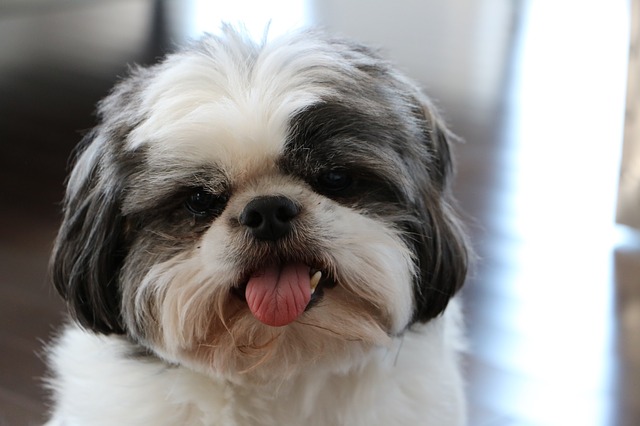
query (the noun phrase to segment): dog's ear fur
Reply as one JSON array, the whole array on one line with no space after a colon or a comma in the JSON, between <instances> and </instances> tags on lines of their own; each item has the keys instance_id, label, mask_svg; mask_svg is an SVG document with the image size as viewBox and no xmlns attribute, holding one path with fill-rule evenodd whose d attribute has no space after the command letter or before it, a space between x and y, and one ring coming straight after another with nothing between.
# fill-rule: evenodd
<instances>
[{"instance_id":1,"label":"dog's ear fur","mask_svg":"<svg viewBox=\"0 0 640 426\"><path fill-rule=\"evenodd\" d=\"M118 187L102 184L103 178L106 144L102 142L99 130L95 130L87 134L77 149L74 167L67 184L67 190L64 202L64 214L63 221L56 239L50 263L50 274L55 287L66 301L72 316L84 327L94 331L107 334L124 332L120 312L120 292L118 282L120 266L124 257L123 230L123 221L118 200Z\"/></svg>"},{"instance_id":2,"label":"dog's ear fur","mask_svg":"<svg viewBox=\"0 0 640 426\"><path fill-rule=\"evenodd\" d=\"M429 164L426 165L431 183L423 186L423 193L416 206L416 217L420 218L420 222L409 224L409 234L417 253L418 275L415 287L415 296L416 308L414 312L414 321L425 322L441 314L450 300L462 286L465 280L468 266L469 250L464 231L459 219L455 215L449 188L454 169L452 159L450 142L458 138L446 127L434 108L424 97L419 101L421 118L424 122L423 135L429 151Z\"/></svg>"},{"instance_id":3,"label":"dog's ear fur","mask_svg":"<svg viewBox=\"0 0 640 426\"><path fill-rule=\"evenodd\" d=\"M121 292L119 282L119 274L128 250L125 221L121 209L121 201L127 178L133 171L138 158L122 148L128 134L141 119L135 99L151 70L146 68L131 69L131 75L117 84L108 96L99 103L97 113L99 124L85 136L76 149L64 199L63 220L55 242L50 263L50 275L55 287L68 304L70 313L83 327L101 333L125 333L121 313Z\"/></svg>"}]
</instances>

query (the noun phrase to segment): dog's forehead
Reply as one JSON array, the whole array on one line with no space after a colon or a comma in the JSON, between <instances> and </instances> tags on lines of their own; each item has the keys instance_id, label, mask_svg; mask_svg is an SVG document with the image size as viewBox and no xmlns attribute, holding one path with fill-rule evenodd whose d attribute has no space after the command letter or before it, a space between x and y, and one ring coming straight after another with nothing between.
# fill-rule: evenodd
<instances>
[{"instance_id":1,"label":"dog's forehead","mask_svg":"<svg viewBox=\"0 0 640 426\"><path fill-rule=\"evenodd\" d=\"M162 65L140 93L140 104L144 120L128 135L127 148L133 150L144 147L151 157L158 161L169 158L197 162L212 162L223 166L232 174L243 170L228 170L237 167L246 168L248 164L273 164L284 149L292 117L327 97L337 98L341 96L340 86L350 64L327 45L312 39L260 47L247 45L237 46L223 46L212 41L206 48L195 49L172 56Z\"/></svg>"}]
</instances>

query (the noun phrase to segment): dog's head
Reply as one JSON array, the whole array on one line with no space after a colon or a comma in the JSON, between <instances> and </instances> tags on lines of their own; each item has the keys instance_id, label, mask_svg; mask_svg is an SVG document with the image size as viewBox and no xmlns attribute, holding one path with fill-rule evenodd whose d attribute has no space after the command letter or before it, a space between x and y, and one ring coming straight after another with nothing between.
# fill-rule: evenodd
<instances>
[{"instance_id":1,"label":"dog's head","mask_svg":"<svg viewBox=\"0 0 640 426\"><path fill-rule=\"evenodd\" d=\"M63 221L52 256L52 279L81 326L97 332L125 334L163 358L223 374L244 371L260 371L281 374L322 361L333 362L384 343L416 322L425 322L439 315L464 281L467 256L463 238L447 197L451 162L447 131L417 86L365 47L308 31L259 45L228 28L221 37L209 36L151 68L134 70L99 106L99 125L84 138L68 183Z\"/></svg>"}]
</instances>

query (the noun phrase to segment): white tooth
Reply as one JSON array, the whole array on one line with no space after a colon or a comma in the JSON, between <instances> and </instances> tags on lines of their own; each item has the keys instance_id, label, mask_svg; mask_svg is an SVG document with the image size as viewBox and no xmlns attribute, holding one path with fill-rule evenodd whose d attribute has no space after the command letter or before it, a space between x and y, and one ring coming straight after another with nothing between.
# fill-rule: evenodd
<instances>
[{"instance_id":1,"label":"white tooth","mask_svg":"<svg viewBox=\"0 0 640 426\"><path fill-rule=\"evenodd\" d=\"M322 275L321 271L316 271L313 275L310 280L311 294L313 294L320 280Z\"/></svg>"}]
</instances>

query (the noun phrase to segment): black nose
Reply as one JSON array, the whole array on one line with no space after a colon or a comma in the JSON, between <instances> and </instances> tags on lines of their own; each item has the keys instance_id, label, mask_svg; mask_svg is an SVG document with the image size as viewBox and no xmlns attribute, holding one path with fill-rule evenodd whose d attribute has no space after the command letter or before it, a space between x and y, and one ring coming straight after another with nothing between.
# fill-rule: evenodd
<instances>
[{"instance_id":1,"label":"black nose","mask_svg":"<svg viewBox=\"0 0 640 426\"><path fill-rule=\"evenodd\" d=\"M255 237L260 240L273 241L280 239L290 233L293 226L292 221L300 212L300 208L293 201L286 197L282 196L266 196L256 198L247 204L244 209L239 218L240 223L248 228Z\"/></svg>"}]
</instances>

